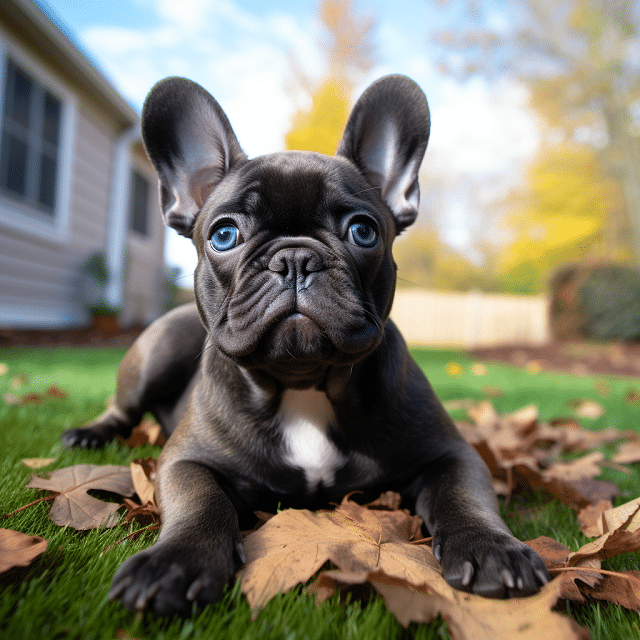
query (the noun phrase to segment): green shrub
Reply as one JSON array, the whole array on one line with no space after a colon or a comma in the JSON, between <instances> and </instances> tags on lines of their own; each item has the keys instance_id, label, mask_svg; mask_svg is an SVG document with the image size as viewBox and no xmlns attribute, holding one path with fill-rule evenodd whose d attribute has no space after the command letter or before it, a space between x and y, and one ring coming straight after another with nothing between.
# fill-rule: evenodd
<instances>
[{"instance_id":1,"label":"green shrub","mask_svg":"<svg viewBox=\"0 0 640 640\"><path fill-rule=\"evenodd\" d=\"M584 330L587 336L599 340L635 340L640 338L640 274L637 270L619 265L603 265L594 268L582 285L580 292L585 321Z\"/></svg>"}]
</instances>

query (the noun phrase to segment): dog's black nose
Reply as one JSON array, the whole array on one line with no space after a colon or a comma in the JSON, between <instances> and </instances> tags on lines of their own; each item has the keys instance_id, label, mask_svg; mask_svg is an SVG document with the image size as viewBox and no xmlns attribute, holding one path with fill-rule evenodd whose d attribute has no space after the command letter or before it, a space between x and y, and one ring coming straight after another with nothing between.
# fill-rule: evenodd
<instances>
[{"instance_id":1,"label":"dog's black nose","mask_svg":"<svg viewBox=\"0 0 640 640\"><path fill-rule=\"evenodd\" d=\"M324 269L324 264L320 255L308 248L285 248L278 251L270 260L268 267L270 271L280 274L287 284L295 284L298 286L306 286L310 275Z\"/></svg>"}]
</instances>

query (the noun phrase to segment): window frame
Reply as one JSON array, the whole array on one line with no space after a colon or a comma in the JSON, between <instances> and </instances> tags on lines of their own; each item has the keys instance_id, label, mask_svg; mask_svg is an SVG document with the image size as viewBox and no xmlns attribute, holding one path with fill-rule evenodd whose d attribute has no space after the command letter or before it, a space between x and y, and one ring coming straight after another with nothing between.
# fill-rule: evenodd
<instances>
[{"instance_id":1,"label":"window frame","mask_svg":"<svg viewBox=\"0 0 640 640\"><path fill-rule=\"evenodd\" d=\"M61 104L58 156L55 201L52 213L46 213L36 205L32 205L10 196L4 190L0 190L0 226L22 234L55 243L65 243L69 237L69 225L76 122L77 103L74 94L57 78L8 37L4 32L0 31L0 96L4 96L7 67L7 62L9 58L20 68L30 75L42 88L52 94ZM0 132L4 121L4 98L0 102Z\"/></svg>"},{"instance_id":2,"label":"window frame","mask_svg":"<svg viewBox=\"0 0 640 640\"><path fill-rule=\"evenodd\" d=\"M151 239L152 235L152 223L150 214L151 210L152 192L153 184L146 172L140 169L133 161L130 170L130 183L128 207L128 223L127 227L128 233L133 234L135 237L144 241ZM144 233L134 227L135 186L136 176L139 176L146 184L146 206L144 222L145 228Z\"/></svg>"}]
</instances>

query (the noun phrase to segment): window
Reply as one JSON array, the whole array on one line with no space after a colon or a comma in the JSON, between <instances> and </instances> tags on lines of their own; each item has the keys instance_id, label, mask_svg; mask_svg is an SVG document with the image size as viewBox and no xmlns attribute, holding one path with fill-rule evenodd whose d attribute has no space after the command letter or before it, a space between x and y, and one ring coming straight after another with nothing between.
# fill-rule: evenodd
<instances>
[{"instance_id":1,"label":"window","mask_svg":"<svg viewBox=\"0 0 640 640\"><path fill-rule=\"evenodd\" d=\"M148 180L140 173L134 170L132 173L131 182L130 207L130 228L140 234L146 236L149 232L148 223L149 195L150 185Z\"/></svg>"},{"instance_id":2,"label":"window","mask_svg":"<svg viewBox=\"0 0 640 640\"><path fill-rule=\"evenodd\" d=\"M0 151L0 188L4 194L36 208L48 216L54 216L56 202L59 167L59 151L61 134L62 106L60 100L11 59L7 58L6 65L1 146Z\"/></svg>"}]
</instances>

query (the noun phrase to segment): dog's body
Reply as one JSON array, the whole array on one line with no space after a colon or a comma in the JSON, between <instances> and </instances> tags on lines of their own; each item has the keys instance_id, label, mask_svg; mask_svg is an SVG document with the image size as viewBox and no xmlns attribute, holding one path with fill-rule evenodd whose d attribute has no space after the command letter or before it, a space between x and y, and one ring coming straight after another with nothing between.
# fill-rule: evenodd
<instances>
[{"instance_id":1,"label":"dog's body","mask_svg":"<svg viewBox=\"0 0 640 640\"><path fill-rule=\"evenodd\" d=\"M405 77L389 76L371 86L355 106L335 158L307 152L285 152L247 161L220 106L200 87L183 79L167 79L153 89L142 112L145 147L159 175L166 222L193 240L200 256L195 279L196 305L177 308L149 326L127 354L120 369L115 403L89 426L64 432L63 441L70 446L100 446L117 435L127 435L147 410L152 412L171 436L162 453L155 487L164 521L158 543L128 560L116 574L111 594L129 608L189 614L193 600L203 604L215 599L245 558L239 531L256 509L269 510L278 506L321 507L355 489L371 496L393 488L421 515L434 538L434 552L443 565L445 578L456 587L495 597L533 593L549 578L539 557L511 535L499 516L489 474L474 450L462 439L389 318L395 283L391 246L396 235L416 218L418 198L417 174L428 139L429 122L426 101L418 87Z\"/></svg>"}]
</instances>

